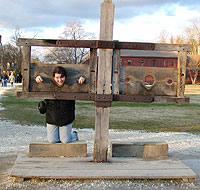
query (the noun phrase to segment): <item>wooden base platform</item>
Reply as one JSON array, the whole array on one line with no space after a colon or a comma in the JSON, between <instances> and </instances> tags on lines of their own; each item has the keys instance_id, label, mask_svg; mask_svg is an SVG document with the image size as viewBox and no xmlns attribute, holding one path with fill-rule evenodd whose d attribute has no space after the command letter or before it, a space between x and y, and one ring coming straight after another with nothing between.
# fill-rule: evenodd
<instances>
[{"instance_id":1,"label":"wooden base platform","mask_svg":"<svg viewBox=\"0 0 200 190\"><path fill-rule=\"evenodd\" d=\"M96 163L92 162L92 157L72 158L61 157L57 158L28 157L26 153L19 153L14 166L11 172L11 176L17 181L22 181L26 179L36 179L40 180L49 179L77 180L94 180L98 179L111 180L152 180L182 180L188 182L192 182L197 177L195 173L188 167L184 165L181 161L175 158L157 159L151 159L115 157L109 158L107 163Z\"/></svg>"},{"instance_id":2,"label":"wooden base platform","mask_svg":"<svg viewBox=\"0 0 200 190\"><path fill-rule=\"evenodd\" d=\"M32 157L62 157L60 156L69 157L86 157L87 155L87 142L85 141L75 141L77 142L67 143L68 144L61 143L57 143L51 144L47 142L30 142L29 147L29 156Z\"/></svg>"},{"instance_id":3,"label":"wooden base platform","mask_svg":"<svg viewBox=\"0 0 200 190\"><path fill-rule=\"evenodd\" d=\"M167 158L168 156L168 144L163 142L128 142L114 141L110 141L110 157L131 157L148 158Z\"/></svg>"}]
</instances>

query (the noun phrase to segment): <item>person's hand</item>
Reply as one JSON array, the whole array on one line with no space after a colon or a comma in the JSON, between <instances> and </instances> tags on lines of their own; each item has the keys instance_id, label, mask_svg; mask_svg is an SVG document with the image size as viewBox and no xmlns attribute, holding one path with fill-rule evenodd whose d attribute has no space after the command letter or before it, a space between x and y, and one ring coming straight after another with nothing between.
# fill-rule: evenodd
<instances>
[{"instance_id":1,"label":"person's hand","mask_svg":"<svg viewBox=\"0 0 200 190\"><path fill-rule=\"evenodd\" d=\"M35 79L36 82L38 83L43 82L43 80L41 76L37 76Z\"/></svg>"},{"instance_id":2,"label":"person's hand","mask_svg":"<svg viewBox=\"0 0 200 190\"><path fill-rule=\"evenodd\" d=\"M82 75L80 78L79 76L78 83L79 84L83 84L85 80L85 79Z\"/></svg>"}]
</instances>

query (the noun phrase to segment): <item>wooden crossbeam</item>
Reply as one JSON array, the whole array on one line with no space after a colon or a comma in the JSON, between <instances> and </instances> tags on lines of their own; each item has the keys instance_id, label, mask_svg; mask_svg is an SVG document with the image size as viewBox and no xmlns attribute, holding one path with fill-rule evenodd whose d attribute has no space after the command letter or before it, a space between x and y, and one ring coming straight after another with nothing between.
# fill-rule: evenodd
<instances>
[{"instance_id":1,"label":"wooden crossbeam","mask_svg":"<svg viewBox=\"0 0 200 190\"><path fill-rule=\"evenodd\" d=\"M121 42L117 41L101 40L64 40L54 39L56 40L50 39L33 39L19 38L18 41L18 45L21 46L29 45L30 46L36 46L57 47L61 47L82 48L91 48L112 49L124 49L141 50L145 50L166 51L183 51L187 52L188 51L192 51L192 45L184 44L173 44L153 43L133 42Z\"/></svg>"}]
</instances>

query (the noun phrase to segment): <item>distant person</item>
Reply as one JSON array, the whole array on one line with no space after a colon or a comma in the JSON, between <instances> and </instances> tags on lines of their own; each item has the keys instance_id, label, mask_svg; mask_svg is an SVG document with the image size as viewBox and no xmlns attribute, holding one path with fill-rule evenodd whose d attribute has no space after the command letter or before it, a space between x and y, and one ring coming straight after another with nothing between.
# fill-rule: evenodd
<instances>
[{"instance_id":1,"label":"distant person","mask_svg":"<svg viewBox=\"0 0 200 190\"><path fill-rule=\"evenodd\" d=\"M23 82L22 81L22 76L20 71L19 76L19 83Z\"/></svg>"},{"instance_id":2,"label":"distant person","mask_svg":"<svg viewBox=\"0 0 200 190\"><path fill-rule=\"evenodd\" d=\"M3 86L3 79L2 78L3 72L2 71L1 76L2 88Z\"/></svg>"},{"instance_id":3,"label":"distant person","mask_svg":"<svg viewBox=\"0 0 200 190\"><path fill-rule=\"evenodd\" d=\"M20 72L16 74L16 83L21 83L22 79L22 76Z\"/></svg>"},{"instance_id":4,"label":"distant person","mask_svg":"<svg viewBox=\"0 0 200 190\"><path fill-rule=\"evenodd\" d=\"M46 99L45 102L46 106L44 107L46 108L43 113L46 113L47 133L47 139L49 143L56 143L61 142L66 144L67 143L73 142L78 140L78 135L76 131L72 132L72 124L75 118L75 101L73 100L54 100ZM64 84L67 78L66 72L64 68L59 66L54 68L53 75L53 81L57 86L61 88ZM37 76L35 79L36 82L39 83L43 82L43 78L41 76ZM85 80L82 76L78 79L78 84L83 84Z\"/></svg>"},{"instance_id":5,"label":"distant person","mask_svg":"<svg viewBox=\"0 0 200 190\"><path fill-rule=\"evenodd\" d=\"M9 78L7 74L6 75L6 71L3 71L2 76L1 74L2 85L3 87L7 87L7 82Z\"/></svg>"},{"instance_id":6,"label":"distant person","mask_svg":"<svg viewBox=\"0 0 200 190\"><path fill-rule=\"evenodd\" d=\"M11 86L12 88L15 81L15 77L12 71L10 77L9 75L9 79Z\"/></svg>"}]
</instances>

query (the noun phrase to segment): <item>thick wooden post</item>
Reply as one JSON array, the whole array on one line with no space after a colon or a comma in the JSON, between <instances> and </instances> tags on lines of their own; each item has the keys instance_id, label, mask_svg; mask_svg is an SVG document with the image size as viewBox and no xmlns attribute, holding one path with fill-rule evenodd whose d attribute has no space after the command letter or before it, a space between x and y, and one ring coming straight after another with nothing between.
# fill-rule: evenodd
<instances>
[{"instance_id":1,"label":"thick wooden post","mask_svg":"<svg viewBox=\"0 0 200 190\"><path fill-rule=\"evenodd\" d=\"M115 49L113 52L113 62L112 77L112 93L115 94L119 94L120 77L120 49Z\"/></svg>"},{"instance_id":2,"label":"thick wooden post","mask_svg":"<svg viewBox=\"0 0 200 190\"><path fill-rule=\"evenodd\" d=\"M23 84L23 91L28 92L29 90L29 82L30 70L29 65L30 67L31 51L31 46L27 45L26 45L24 46L23 47L23 63L22 68Z\"/></svg>"},{"instance_id":3,"label":"thick wooden post","mask_svg":"<svg viewBox=\"0 0 200 190\"><path fill-rule=\"evenodd\" d=\"M178 78L177 93L177 97L181 97L182 98L184 97L185 85L186 68L186 61L187 59L186 52L183 51L179 51L178 54L178 67L177 65L178 73Z\"/></svg>"},{"instance_id":4,"label":"thick wooden post","mask_svg":"<svg viewBox=\"0 0 200 190\"><path fill-rule=\"evenodd\" d=\"M106 162L107 160L108 141L109 125L109 116L110 108L108 107L96 107L95 118L95 133L93 157L93 161L96 162ZM111 85L112 63L112 50L110 49L100 49L99 52L98 70L97 83L97 94L111 94ZM100 40L110 40L110 42L113 38L113 33L114 11L114 5L111 0L104 0L104 1L101 5L100 31Z\"/></svg>"},{"instance_id":5,"label":"thick wooden post","mask_svg":"<svg viewBox=\"0 0 200 190\"><path fill-rule=\"evenodd\" d=\"M90 75L90 83L89 81L90 89L90 93L95 93L96 91L96 81L97 65L97 49L92 49L91 47L90 52L90 59L89 63L90 67L89 66L90 72L89 71Z\"/></svg>"}]
</instances>

